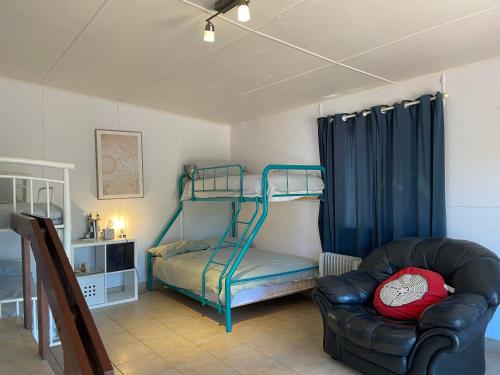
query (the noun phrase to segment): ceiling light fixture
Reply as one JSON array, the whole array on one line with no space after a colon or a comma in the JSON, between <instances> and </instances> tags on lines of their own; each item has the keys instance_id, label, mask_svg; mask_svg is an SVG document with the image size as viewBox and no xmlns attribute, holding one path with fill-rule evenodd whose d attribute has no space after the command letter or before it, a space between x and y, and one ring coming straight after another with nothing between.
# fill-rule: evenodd
<instances>
[{"instance_id":1,"label":"ceiling light fixture","mask_svg":"<svg viewBox=\"0 0 500 375\"><path fill-rule=\"evenodd\" d=\"M213 24L210 20L207 20L207 23L204 32L204 41L213 43L215 40L215 28Z\"/></svg>"},{"instance_id":2,"label":"ceiling light fixture","mask_svg":"<svg viewBox=\"0 0 500 375\"><path fill-rule=\"evenodd\" d=\"M217 12L210 17L206 19L206 24L204 32L204 41L209 42L215 42L215 28L211 20L219 15L227 12L235 7L237 7L238 20L241 22L246 22L250 20L249 0L218 0L214 6L214 10Z\"/></svg>"},{"instance_id":3,"label":"ceiling light fixture","mask_svg":"<svg viewBox=\"0 0 500 375\"><path fill-rule=\"evenodd\" d=\"M250 10L248 4L249 4L249 0L240 0L238 4L237 13L238 11L238 20L242 22L246 22L250 20Z\"/></svg>"}]
</instances>

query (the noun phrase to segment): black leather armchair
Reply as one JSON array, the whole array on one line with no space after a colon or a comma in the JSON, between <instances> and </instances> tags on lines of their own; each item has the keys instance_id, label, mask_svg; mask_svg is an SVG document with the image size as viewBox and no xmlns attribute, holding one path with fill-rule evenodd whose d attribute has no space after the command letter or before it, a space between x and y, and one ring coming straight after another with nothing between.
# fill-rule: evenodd
<instances>
[{"instance_id":1,"label":"black leather armchair","mask_svg":"<svg viewBox=\"0 0 500 375\"><path fill-rule=\"evenodd\" d=\"M364 259L359 269L339 276L328 276L319 279L313 297L320 308L324 324L324 350L334 358L365 374L374 375L404 374L417 375L477 375L485 373L484 338L485 330L499 303L500 287L500 260L494 253L473 242L441 238L421 239L412 238L395 241L377 249ZM378 284L403 268L410 266L422 268L441 273L447 284L455 288L455 293L442 301L427 308L416 321L397 321L379 316L372 307L373 294Z\"/></svg>"}]
</instances>

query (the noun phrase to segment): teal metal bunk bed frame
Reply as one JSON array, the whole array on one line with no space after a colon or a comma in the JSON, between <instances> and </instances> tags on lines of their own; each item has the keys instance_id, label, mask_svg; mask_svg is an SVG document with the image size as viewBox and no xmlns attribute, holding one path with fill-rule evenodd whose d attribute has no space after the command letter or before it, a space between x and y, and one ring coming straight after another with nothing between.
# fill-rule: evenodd
<instances>
[{"instance_id":1,"label":"teal metal bunk bed frame","mask_svg":"<svg viewBox=\"0 0 500 375\"><path fill-rule=\"evenodd\" d=\"M309 192L309 173L313 171L320 171L324 176L325 170L322 166L310 165L292 165L270 164L262 171L262 195L255 197L244 197L244 168L239 164L226 165L206 168L199 168L192 171L191 192L190 201L218 201L231 202L231 220L219 240L202 273L202 293L199 295L189 290L170 285L160 280L163 285L201 302L203 306L207 305L214 308L220 313L225 312L226 332L232 332L231 286L237 284L265 279L280 277L296 273L317 269L318 266L309 267L280 273L240 279L235 279L234 275L256 236L259 232L266 219L269 209L269 199L275 197L306 197L322 199L324 194L315 192ZM218 288L218 302L216 303L207 299L205 292L205 278L208 271L213 264L223 267L219 277ZM178 180L179 200L177 208L151 247L158 247L182 211L184 203L182 199L185 175L183 173ZM268 196L269 176L272 171L284 171L286 178L286 192ZM306 190L305 194L289 193L289 171L304 171ZM156 256L148 251L147 268L148 276L147 286L150 291L153 287L153 261ZM245 221L239 219L243 203L253 203L255 208L249 220ZM216 258L219 251L224 246L234 247L232 252L225 262L219 262ZM229 179L231 169L237 169L239 173L239 188L230 188ZM196 193L204 192L216 193L232 193L232 196L197 197ZM222 174L226 179L225 188L216 188L216 176ZM244 226L241 237L235 241L227 241L228 235L236 238L238 225ZM225 303L221 302L221 294L224 283ZM202 189L196 188L196 180L201 180ZM209 181L213 181L213 188L205 188ZM212 175L206 177L207 173Z\"/></svg>"}]
</instances>

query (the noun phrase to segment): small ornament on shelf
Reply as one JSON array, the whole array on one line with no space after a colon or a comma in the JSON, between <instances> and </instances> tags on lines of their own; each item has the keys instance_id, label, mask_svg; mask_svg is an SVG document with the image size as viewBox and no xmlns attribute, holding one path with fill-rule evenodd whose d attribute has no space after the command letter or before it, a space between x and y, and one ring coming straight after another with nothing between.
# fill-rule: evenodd
<instances>
[{"instance_id":1,"label":"small ornament on shelf","mask_svg":"<svg viewBox=\"0 0 500 375\"><path fill-rule=\"evenodd\" d=\"M113 228L108 227L108 228L103 229L103 236L104 240L113 240L115 237L115 232Z\"/></svg>"},{"instance_id":2,"label":"small ornament on shelf","mask_svg":"<svg viewBox=\"0 0 500 375\"><path fill-rule=\"evenodd\" d=\"M96 218L93 218L92 213L87 214L87 224L88 232L80 240L96 241L98 240L99 226L100 217L98 213L96 214Z\"/></svg>"}]
</instances>

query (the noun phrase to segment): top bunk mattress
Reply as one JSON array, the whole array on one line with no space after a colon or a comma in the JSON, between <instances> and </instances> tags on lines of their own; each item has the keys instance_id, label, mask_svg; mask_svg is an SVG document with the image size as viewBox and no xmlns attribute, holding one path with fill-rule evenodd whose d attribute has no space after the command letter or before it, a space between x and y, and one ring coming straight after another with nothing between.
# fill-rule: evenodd
<instances>
[{"instance_id":1,"label":"top bunk mattress","mask_svg":"<svg viewBox=\"0 0 500 375\"><path fill-rule=\"evenodd\" d=\"M313 173L308 174L307 181L305 174L278 172L269 173L268 184L268 193L269 201L284 201L298 199L302 196L313 194L321 195L324 189L324 184L321 177ZM214 178L196 179L194 185L196 198L239 197L239 191L223 191L226 190L238 190L240 186L240 176L223 176ZM243 180L243 196L249 198L262 197L262 174L245 174ZM188 200L192 199L192 180L189 180L185 185L182 196L182 200ZM274 196L274 195L292 194L290 196Z\"/></svg>"},{"instance_id":2,"label":"top bunk mattress","mask_svg":"<svg viewBox=\"0 0 500 375\"><path fill-rule=\"evenodd\" d=\"M235 307L235 300L244 300L237 295L253 290L260 289L261 293L259 300L266 299L266 289L274 292L276 288L286 286L288 291L296 291L309 289L315 287L315 281L318 275L318 262L310 259L267 251L250 248L233 276L233 280L238 280L280 274L277 276L239 283L233 283L231 287L231 294L233 301L232 306ZM214 249L186 252L172 256L155 258L153 269L154 276L165 283L178 288L189 290L198 295L202 294L202 287L201 282L203 270ZM206 275L206 297L217 304L219 290L218 286L220 273L223 267L212 263ZM215 260L224 264L233 250L232 248L221 248ZM224 282L221 294L221 303L225 303Z\"/></svg>"},{"instance_id":3,"label":"top bunk mattress","mask_svg":"<svg viewBox=\"0 0 500 375\"><path fill-rule=\"evenodd\" d=\"M0 229L10 228L10 216L11 212L14 212L13 203L0 203ZM53 221L54 225L59 225L63 224L63 209L59 206L52 203L50 205L50 217ZM39 216L43 217L47 217L47 203L33 203L33 214ZM16 202L16 212L30 214L31 212L31 204L28 202Z\"/></svg>"}]
</instances>

